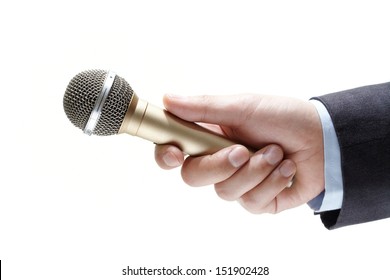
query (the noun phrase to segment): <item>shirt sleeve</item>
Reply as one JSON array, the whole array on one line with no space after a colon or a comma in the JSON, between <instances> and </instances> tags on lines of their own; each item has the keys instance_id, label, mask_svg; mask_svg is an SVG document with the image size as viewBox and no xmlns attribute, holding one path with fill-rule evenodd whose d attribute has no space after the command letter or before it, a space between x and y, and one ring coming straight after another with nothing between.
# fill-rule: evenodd
<instances>
[{"instance_id":1,"label":"shirt sleeve","mask_svg":"<svg viewBox=\"0 0 390 280\"><path fill-rule=\"evenodd\" d=\"M340 147L332 120L325 106L319 100L309 100L315 106L320 118L323 132L324 150L324 165L325 189L322 193L312 200L308 202L308 205L317 213L333 210L341 209L343 198L343 184L341 166Z\"/></svg>"}]
</instances>

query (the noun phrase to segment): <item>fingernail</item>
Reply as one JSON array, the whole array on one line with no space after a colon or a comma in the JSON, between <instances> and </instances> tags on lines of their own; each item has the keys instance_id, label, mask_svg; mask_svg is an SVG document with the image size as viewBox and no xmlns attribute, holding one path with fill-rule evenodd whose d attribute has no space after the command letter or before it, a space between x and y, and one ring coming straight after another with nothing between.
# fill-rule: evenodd
<instances>
[{"instance_id":1,"label":"fingernail","mask_svg":"<svg viewBox=\"0 0 390 280\"><path fill-rule=\"evenodd\" d=\"M165 164L170 167L176 167L180 165L180 162L178 160L172 153L168 152L164 154L163 158L162 158Z\"/></svg>"},{"instance_id":2,"label":"fingernail","mask_svg":"<svg viewBox=\"0 0 390 280\"><path fill-rule=\"evenodd\" d=\"M245 163L247 160L248 162L249 156L248 151L243 147L235 147L233 150L232 149L228 155L228 159L231 164L235 167L239 167Z\"/></svg>"},{"instance_id":3,"label":"fingernail","mask_svg":"<svg viewBox=\"0 0 390 280\"><path fill-rule=\"evenodd\" d=\"M279 170L282 175L283 176L287 178L291 176L295 173L295 166L292 162L288 161L283 163Z\"/></svg>"},{"instance_id":4,"label":"fingernail","mask_svg":"<svg viewBox=\"0 0 390 280\"><path fill-rule=\"evenodd\" d=\"M283 156L281 149L274 146L271 146L265 151L264 156L266 160L269 164L274 165L281 161Z\"/></svg>"}]
</instances>

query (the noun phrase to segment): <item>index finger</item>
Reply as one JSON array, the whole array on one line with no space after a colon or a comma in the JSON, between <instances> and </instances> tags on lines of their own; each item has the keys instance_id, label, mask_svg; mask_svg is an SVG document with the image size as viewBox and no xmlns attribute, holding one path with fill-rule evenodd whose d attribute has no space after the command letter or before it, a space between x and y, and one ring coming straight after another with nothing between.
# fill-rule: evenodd
<instances>
[{"instance_id":1,"label":"index finger","mask_svg":"<svg viewBox=\"0 0 390 280\"><path fill-rule=\"evenodd\" d=\"M253 104L247 97L247 95L223 96L202 95L198 96L191 96L191 97L171 95L164 95L163 102L166 109L175 115L185 120L193 122L202 122L228 126L239 126L245 119Z\"/></svg>"}]
</instances>

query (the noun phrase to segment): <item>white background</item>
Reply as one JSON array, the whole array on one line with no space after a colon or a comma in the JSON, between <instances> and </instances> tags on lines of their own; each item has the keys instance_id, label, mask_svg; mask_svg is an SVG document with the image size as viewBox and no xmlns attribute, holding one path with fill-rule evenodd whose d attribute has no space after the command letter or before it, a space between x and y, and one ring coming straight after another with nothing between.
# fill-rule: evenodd
<instances>
[{"instance_id":1,"label":"white background","mask_svg":"<svg viewBox=\"0 0 390 280\"><path fill-rule=\"evenodd\" d=\"M1 99L0 255L3 279L169 279L173 277L130 277L121 275L123 268L145 266L150 268L173 267L214 269L218 266L269 266L271 273L266 279L388 279L389 220L385 220L328 231L306 205L275 215L250 215L236 203L220 200L211 187L189 188L181 180L179 170L163 171L154 163L154 145L131 136L89 137L71 125L63 112L62 97L69 80L80 71L93 68L112 69L127 80L140 97L160 106L163 93L191 95L200 94L232 94L245 92L294 96L302 99L359 86L390 81L390 14L386 1L175 1L39 1L2 1L0 5L0 63ZM219 277L211 275L187 279L236 279L236 277ZM247 276L240 279L262 279Z\"/></svg>"}]
</instances>

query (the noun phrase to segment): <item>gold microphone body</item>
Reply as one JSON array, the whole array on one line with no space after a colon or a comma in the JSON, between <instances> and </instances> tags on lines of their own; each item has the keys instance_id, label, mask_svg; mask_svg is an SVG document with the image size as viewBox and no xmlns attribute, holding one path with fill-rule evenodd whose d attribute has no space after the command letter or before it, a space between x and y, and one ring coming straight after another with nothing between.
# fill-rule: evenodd
<instances>
[{"instance_id":1,"label":"gold microphone body","mask_svg":"<svg viewBox=\"0 0 390 280\"><path fill-rule=\"evenodd\" d=\"M235 144L234 142L204 128L197 124L185 121L175 116L167 111L153 105L139 98L134 94L127 111L125 117L119 130L119 133L125 133L151 141L157 144L171 144L176 146L181 149L184 153L195 156L200 155L212 154L224 148Z\"/></svg>"}]
</instances>

